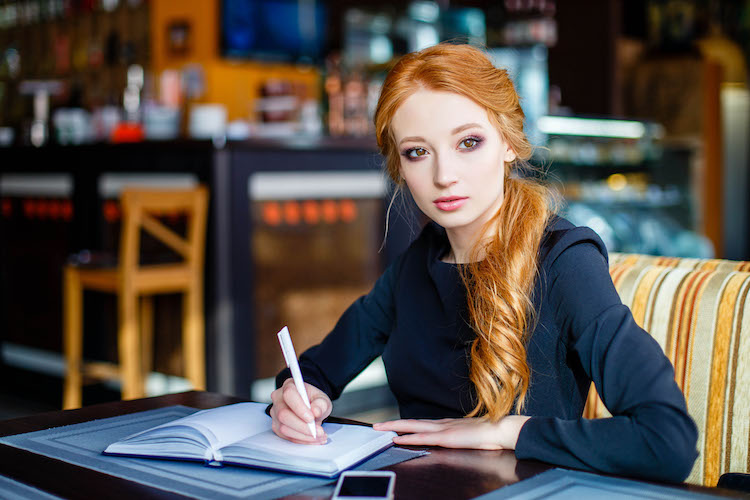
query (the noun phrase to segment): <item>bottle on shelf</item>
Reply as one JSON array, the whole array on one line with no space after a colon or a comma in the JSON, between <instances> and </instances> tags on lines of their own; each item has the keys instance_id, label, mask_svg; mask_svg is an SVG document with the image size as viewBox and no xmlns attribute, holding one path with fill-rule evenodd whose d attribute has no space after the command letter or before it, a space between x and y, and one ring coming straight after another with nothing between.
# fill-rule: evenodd
<instances>
[{"instance_id":1,"label":"bottle on shelf","mask_svg":"<svg viewBox=\"0 0 750 500\"><path fill-rule=\"evenodd\" d=\"M127 71L127 85L123 97L123 105L125 113L125 119L118 124L113 130L111 140L114 143L131 142L138 142L144 140L144 131L140 121L141 93L144 83L144 71L142 66L138 65L131 65Z\"/></svg>"}]
</instances>

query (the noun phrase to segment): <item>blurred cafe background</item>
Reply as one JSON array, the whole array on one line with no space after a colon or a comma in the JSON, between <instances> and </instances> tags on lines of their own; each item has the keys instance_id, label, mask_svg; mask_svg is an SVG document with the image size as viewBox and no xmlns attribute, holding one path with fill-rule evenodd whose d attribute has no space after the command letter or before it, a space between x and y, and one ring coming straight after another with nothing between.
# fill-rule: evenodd
<instances>
[{"instance_id":1,"label":"blurred cafe background","mask_svg":"<svg viewBox=\"0 0 750 500\"><path fill-rule=\"evenodd\" d=\"M373 134L372 116L384 75L396 57L446 40L472 43L486 48L496 64L509 70L522 97L528 135L537 147L532 162L562 196L562 213L575 223L595 228L611 251L685 257L750 260L750 158L750 97L746 80L750 49L750 0L454 0L398 2L325 0L0 0L0 419L60 408L65 368L63 341L63 268L71 262L114 262L117 258L123 214L120 195L128 187L180 189L204 184L209 194L203 269L206 389L265 401L284 362L275 333L288 324L298 352L319 341L351 302L370 288L381 272L418 232L421 221L408 198L394 201L387 234L384 229L392 187L383 176ZM145 387L147 395L189 390L181 348L181 298L167 293L153 298L153 341ZM87 290L83 317L85 358L117 361L117 297ZM394 404L378 360L353 383L335 407L338 415L377 419L392 410ZM83 405L121 398L117 380L84 386ZM184 224L176 213L159 219L177 232Z\"/></svg>"}]
</instances>

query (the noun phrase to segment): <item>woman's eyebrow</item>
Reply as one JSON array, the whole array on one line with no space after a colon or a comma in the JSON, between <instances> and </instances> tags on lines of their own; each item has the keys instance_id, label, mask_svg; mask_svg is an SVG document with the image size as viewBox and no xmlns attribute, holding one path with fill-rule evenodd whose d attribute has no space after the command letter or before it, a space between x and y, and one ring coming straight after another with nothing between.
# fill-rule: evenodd
<instances>
[{"instance_id":1,"label":"woman's eyebrow","mask_svg":"<svg viewBox=\"0 0 750 500\"><path fill-rule=\"evenodd\" d=\"M477 123L468 123L463 125L459 126L452 130L452 135L458 134L459 133L467 129L478 127L476 128L483 128L481 124Z\"/></svg>"},{"instance_id":2,"label":"woman's eyebrow","mask_svg":"<svg viewBox=\"0 0 750 500\"><path fill-rule=\"evenodd\" d=\"M406 142L426 142L424 138L416 136L409 136L411 137L406 137L399 141L399 145L400 145Z\"/></svg>"},{"instance_id":3,"label":"woman's eyebrow","mask_svg":"<svg viewBox=\"0 0 750 500\"><path fill-rule=\"evenodd\" d=\"M474 128L483 128L481 124L472 122L458 126L451 131L451 135L457 134L467 129ZM423 137L415 136L411 136L403 138L399 141L399 145L400 145L406 142L426 142Z\"/></svg>"}]
</instances>

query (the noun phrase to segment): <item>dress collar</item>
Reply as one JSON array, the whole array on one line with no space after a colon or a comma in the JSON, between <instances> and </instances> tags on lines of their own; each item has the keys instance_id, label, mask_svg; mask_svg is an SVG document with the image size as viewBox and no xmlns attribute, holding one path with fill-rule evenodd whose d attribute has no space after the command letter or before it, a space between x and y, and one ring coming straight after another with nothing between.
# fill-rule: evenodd
<instances>
[{"instance_id":1,"label":"dress collar","mask_svg":"<svg viewBox=\"0 0 750 500\"><path fill-rule=\"evenodd\" d=\"M428 272L441 300L442 305L447 309L456 306L457 298L465 302L466 298L465 288L458 270L458 265L444 262L440 259L450 251L450 244L445 229L434 222L429 222L424 230L427 237L427 262ZM566 221L553 214L545 228L540 247L540 254L548 243L549 234Z\"/></svg>"},{"instance_id":2,"label":"dress collar","mask_svg":"<svg viewBox=\"0 0 750 500\"><path fill-rule=\"evenodd\" d=\"M465 290L456 264L446 263L440 259L450 251L450 244L445 229L431 221L426 229L429 236L427 250L427 260L428 272L444 308L449 309L456 307L456 300L465 301Z\"/></svg>"}]
</instances>

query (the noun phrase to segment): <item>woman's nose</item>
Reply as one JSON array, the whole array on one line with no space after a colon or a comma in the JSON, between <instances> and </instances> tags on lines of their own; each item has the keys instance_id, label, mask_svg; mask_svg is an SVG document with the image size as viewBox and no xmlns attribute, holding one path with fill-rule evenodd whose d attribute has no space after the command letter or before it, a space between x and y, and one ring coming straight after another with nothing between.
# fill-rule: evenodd
<instances>
[{"instance_id":1,"label":"woman's nose","mask_svg":"<svg viewBox=\"0 0 750 500\"><path fill-rule=\"evenodd\" d=\"M448 159L438 157L435 161L434 166L434 183L439 186L444 187L448 186L454 183L458 180L457 171L454 165Z\"/></svg>"}]
</instances>

